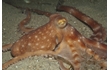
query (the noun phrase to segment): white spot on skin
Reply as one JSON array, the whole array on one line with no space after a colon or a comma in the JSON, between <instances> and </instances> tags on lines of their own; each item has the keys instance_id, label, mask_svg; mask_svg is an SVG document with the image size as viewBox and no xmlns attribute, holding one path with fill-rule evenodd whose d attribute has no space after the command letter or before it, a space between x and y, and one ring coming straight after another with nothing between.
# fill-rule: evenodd
<instances>
[{"instance_id":1,"label":"white spot on skin","mask_svg":"<svg viewBox=\"0 0 110 70\"><path fill-rule=\"evenodd\" d=\"M71 50L75 50L75 47L72 47Z\"/></svg>"},{"instance_id":2,"label":"white spot on skin","mask_svg":"<svg viewBox=\"0 0 110 70\"><path fill-rule=\"evenodd\" d=\"M31 39L31 37L29 37L27 38Z\"/></svg>"},{"instance_id":3,"label":"white spot on skin","mask_svg":"<svg viewBox=\"0 0 110 70\"><path fill-rule=\"evenodd\" d=\"M71 33L72 34L73 34L72 30Z\"/></svg>"},{"instance_id":4,"label":"white spot on skin","mask_svg":"<svg viewBox=\"0 0 110 70\"><path fill-rule=\"evenodd\" d=\"M24 45L21 46L24 47Z\"/></svg>"},{"instance_id":5,"label":"white spot on skin","mask_svg":"<svg viewBox=\"0 0 110 70\"><path fill-rule=\"evenodd\" d=\"M31 46L31 43L28 43L28 46Z\"/></svg>"},{"instance_id":6,"label":"white spot on skin","mask_svg":"<svg viewBox=\"0 0 110 70\"><path fill-rule=\"evenodd\" d=\"M19 51L18 47L16 50Z\"/></svg>"},{"instance_id":7,"label":"white spot on skin","mask_svg":"<svg viewBox=\"0 0 110 70\"><path fill-rule=\"evenodd\" d=\"M83 37L80 37L84 39L85 39L84 35Z\"/></svg>"},{"instance_id":8,"label":"white spot on skin","mask_svg":"<svg viewBox=\"0 0 110 70\"><path fill-rule=\"evenodd\" d=\"M40 44L36 43L36 47L37 46Z\"/></svg>"},{"instance_id":9,"label":"white spot on skin","mask_svg":"<svg viewBox=\"0 0 110 70\"><path fill-rule=\"evenodd\" d=\"M49 42L49 39L46 41Z\"/></svg>"},{"instance_id":10,"label":"white spot on skin","mask_svg":"<svg viewBox=\"0 0 110 70\"><path fill-rule=\"evenodd\" d=\"M78 38L78 42L82 42L79 40Z\"/></svg>"},{"instance_id":11,"label":"white spot on skin","mask_svg":"<svg viewBox=\"0 0 110 70\"><path fill-rule=\"evenodd\" d=\"M71 29L71 34L73 34L73 30L74 31L72 26Z\"/></svg>"},{"instance_id":12,"label":"white spot on skin","mask_svg":"<svg viewBox=\"0 0 110 70\"><path fill-rule=\"evenodd\" d=\"M38 38L37 34L35 37L36 38Z\"/></svg>"},{"instance_id":13,"label":"white spot on skin","mask_svg":"<svg viewBox=\"0 0 110 70\"><path fill-rule=\"evenodd\" d=\"M40 35L42 32L39 32Z\"/></svg>"},{"instance_id":14,"label":"white spot on skin","mask_svg":"<svg viewBox=\"0 0 110 70\"><path fill-rule=\"evenodd\" d=\"M45 35L43 38L44 39L46 39Z\"/></svg>"},{"instance_id":15,"label":"white spot on skin","mask_svg":"<svg viewBox=\"0 0 110 70\"><path fill-rule=\"evenodd\" d=\"M53 32L53 30L50 31Z\"/></svg>"},{"instance_id":16,"label":"white spot on skin","mask_svg":"<svg viewBox=\"0 0 110 70\"><path fill-rule=\"evenodd\" d=\"M38 37L37 41L41 40L39 39Z\"/></svg>"},{"instance_id":17,"label":"white spot on skin","mask_svg":"<svg viewBox=\"0 0 110 70\"><path fill-rule=\"evenodd\" d=\"M41 48L44 48L46 46L41 46Z\"/></svg>"},{"instance_id":18,"label":"white spot on skin","mask_svg":"<svg viewBox=\"0 0 110 70\"><path fill-rule=\"evenodd\" d=\"M49 35L51 36L51 32Z\"/></svg>"},{"instance_id":19,"label":"white spot on skin","mask_svg":"<svg viewBox=\"0 0 110 70\"><path fill-rule=\"evenodd\" d=\"M91 49L88 49L86 50L89 55L92 55L93 53Z\"/></svg>"}]
</instances>

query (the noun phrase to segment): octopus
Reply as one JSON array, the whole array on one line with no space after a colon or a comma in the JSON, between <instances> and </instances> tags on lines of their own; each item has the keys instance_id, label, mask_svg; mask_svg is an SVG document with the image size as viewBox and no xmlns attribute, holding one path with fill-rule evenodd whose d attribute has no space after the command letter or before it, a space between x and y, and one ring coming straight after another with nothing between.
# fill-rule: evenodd
<instances>
[{"instance_id":1,"label":"octopus","mask_svg":"<svg viewBox=\"0 0 110 70\"><path fill-rule=\"evenodd\" d=\"M82 52L85 52L91 56L93 56L94 59L98 61L102 61L99 64L104 68L106 69L107 67L106 63L107 55L107 46L104 42L106 39L106 31L104 27L96 21L89 17L84 14L75 8L73 7L62 5L58 5L56 9L58 11L63 11L68 13L75 17L86 24L92 29L93 33L93 35L89 38L87 38L77 31L73 26L69 24L67 19L59 14L57 13L51 13L42 11L35 9L26 9L27 17L20 22L19 27L24 33L25 31L25 35L24 35L18 40L15 43L3 45L2 51L6 51L10 50L12 55L15 58L13 58L5 63L2 64L2 68L3 70L7 68L11 65L25 58L27 58L30 56L47 55L52 55L58 59L61 70L68 70L62 63L63 61L58 58L62 58L71 64L72 68L75 70L81 70L81 56ZM36 14L41 14L47 16L49 19L48 23L36 29L24 27L26 26L23 26L29 22L31 18L31 11L34 12L38 13ZM21 7L16 7L19 8Z\"/></svg>"}]
</instances>

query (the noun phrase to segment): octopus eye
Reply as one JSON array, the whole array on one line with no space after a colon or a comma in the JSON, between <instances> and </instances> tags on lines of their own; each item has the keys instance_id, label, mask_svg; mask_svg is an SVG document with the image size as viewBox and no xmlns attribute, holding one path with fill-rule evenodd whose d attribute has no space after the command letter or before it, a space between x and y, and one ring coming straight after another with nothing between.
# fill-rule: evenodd
<instances>
[{"instance_id":1,"label":"octopus eye","mask_svg":"<svg viewBox=\"0 0 110 70\"><path fill-rule=\"evenodd\" d=\"M67 20L63 18L63 19L58 20L57 24L58 26L58 27L62 28L66 26L67 22Z\"/></svg>"}]
</instances>

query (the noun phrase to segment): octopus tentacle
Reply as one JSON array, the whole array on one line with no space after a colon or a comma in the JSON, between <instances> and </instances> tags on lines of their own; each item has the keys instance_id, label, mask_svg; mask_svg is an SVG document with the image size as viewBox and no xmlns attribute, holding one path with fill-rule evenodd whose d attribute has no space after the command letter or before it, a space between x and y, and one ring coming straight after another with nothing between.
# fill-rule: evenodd
<instances>
[{"instance_id":1,"label":"octopus tentacle","mask_svg":"<svg viewBox=\"0 0 110 70\"><path fill-rule=\"evenodd\" d=\"M35 30L33 28L29 28L24 26L25 25L29 22L31 18L31 14L29 10L30 9L26 9L26 11L27 17L20 22L19 27L21 30L22 31L26 33L31 32L29 31Z\"/></svg>"},{"instance_id":2,"label":"octopus tentacle","mask_svg":"<svg viewBox=\"0 0 110 70\"><path fill-rule=\"evenodd\" d=\"M40 15L44 15L48 17L49 17L53 14L52 13L44 11L43 11L36 9L30 9L31 11L36 13Z\"/></svg>"},{"instance_id":3,"label":"octopus tentacle","mask_svg":"<svg viewBox=\"0 0 110 70\"><path fill-rule=\"evenodd\" d=\"M87 16L75 8L73 7L61 5L62 6L59 6L55 9L59 11L64 11L74 16L81 21L85 23L89 26L90 26L94 33L95 34L90 37L90 38L94 39L98 41L105 41L106 37L106 31L102 26L102 25L98 23L98 22Z\"/></svg>"},{"instance_id":4,"label":"octopus tentacle","mask_svg":"<svg viewBox=\"0 0 110 70\"><path fill-rule=\"evenodd\" d=\"M27 9L40 15L44 15L48 17L50 17L51 14L52 16L52 13L44 11L43 11L36 9L25 8L13 5L13 4L6 2L6 3L15 7L22 10L23 9Z\"/></svg>"},{"instance_id":5,"label":"octopus tentacle","mask_svg":"<svg viewBox=\"0 0 110 70\"><path fill-rule=\"evenodd\" d=\"M26 11L27 17L20 22L19 27L23 32L27 33L33 30L34 30L34 28L30 28L23 26L25 25L29 22L31 18L31 14L30 11L34 12L40 15L44 15L48 17L49 17L53 14L52 13L43 11L36 9L23 8L22 7L14 6L15 7L19 9L26 9ZM12 3L11 5L13 6Z\"/></svg>"},{"instance_id":6,"label":"octopus tentacle","mask_svg":"<svg viewBox=\"0 0 110 70\"><path fill-rule=\"evenodd\" d=\"M60 43L58 47L59 48L54 51L57 53L58 57L63 58L66 62L72 66L73 69L74 67L74 70L80 70L80 62L79 58L80 58L79 54L75 48L76 47L72 46L70 48L70 45L68 45L65 41L64 43L64 39L63 42ZM60 62L61 66L60 64L61 68L62 69L66 69L67 70L64 65L63 66L61 60ZM68 47L68 46L69 46L69 47Z\"/></svg>"},{"instance_id":7,"label":"octopus tentacle","mask_svg":"<svg viewBox=\"0 0 110 70\"><path fill-rule=\"evenodd\" d=\"M48 51L38 50L40 51L31 52L27 52L18 56L15 57L10 60L2 65L2 69L4 70L10 66L11 65L19 61L29 57L32 56L47 55L51 55L56 56L56 53L52 51Z\"/></svg>"},{"instance_id":8,"label":"octopus tentacle","mask_svg":"<svg viewBox=\"0 0 110 70\"><path fill-rule=\"evenodd\" d=\"M2 50L3 52L6 51L10 50L13 44L7 44L2 46Z\"/></svg>"},{"instance_id":9,"label":"octopus tentacle","mask_svg":"<svg viewBox=\"0 0 110 70\"><path fill-rule=\"evenodd\" d=\"M94 52L92 49L87 49L86 52L90 55L93 56L95 60L99 61L99 65L106 69L107 67L106 57L105 60L104 59L102 59L102 56L98 54L96 54L96 52ZM104 57L103 58L104 58Z\"/></svg>"},{"instance_id":10,"label":"octopus tentacle","mask_svg":"<svg viewBox=\"0 0 110 70\"><path fill-rule=\"evenodd\" d=\"M102 59L100 55L96 54L93 50L88 48L86 51L89 55L93 56L95 60L99 61L99 65L104 68L104 70L107 68L107 64L106 60Z\"/></svg>"},{"instance_id":11,"label":"octopus tentacle","mask_svg":"<svg viewBox=\"0 0 110 70\"><path fill-rule=\"evenodd\" d=\"M63 64L63 61L58 58L57 60L60 66L60 69L63 70L69 70L71 69L67 69Z\"/></svg>"},{"instance_id":12,"label":"octopus tentacle","mask_svg":"<svg viewBox=\"0 0 110 70\"><path fill-rule=\"evenodd\" d=\"M19 9L27 9L33 12L39 14L39 15L44 15L48 17L50 17L53 14L49 12L43 11L37 9L32 9L32 8L31 9L30 8L22 8L22 7L14 6L15 7ZM12 5L13 6L13 5Z\"/></svg>"},{"instance_id":13,"label":"octopus tentacle","mask_svg":"<svg viewBox=\"0 0 110 70\"><path fill-rule=\"evenodd\" d=\"M103 43L100 43L96 41L85 38L83 38L83 42L87 45L87 47L95 51L95 53L99 55L99 56L103 58L107 58L107 45Z\"/></svg>"},{"instance_id":14,"label":"octopus tentacle","mask_svg":"<svg viewBox=\"0 0 110 70\"><path fill-rule=\"evenodd\" d=\"M30 21L31 17L30 9L28 8L19 7L7 2L6 3L8 4L19 9L24 10L25 10L25 12L27 16L27 17L20 22L19 25L18 25L20 30L26 33L30 32L31 31L35 29L33 28L25 27L26 24Z\"/></svg>"}]
</instances>

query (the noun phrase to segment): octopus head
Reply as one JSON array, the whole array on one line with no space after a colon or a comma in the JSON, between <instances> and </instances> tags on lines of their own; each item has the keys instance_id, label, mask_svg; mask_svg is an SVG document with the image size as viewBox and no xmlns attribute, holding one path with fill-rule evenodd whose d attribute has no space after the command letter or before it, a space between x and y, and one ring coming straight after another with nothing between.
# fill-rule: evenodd
<instances>
[{"instance_id":1,"label":"octopus head","mask_svg":"<svg viewBox=\"0 0 110 70\"><path fill-rule=\"evenodd\" d=\"M64 28L67 24L67 19L58 14L52 14L54 15L50 16L50 20L52 20L52 24L53 23L59 28Z\"/></svg>"}]
</instances>

